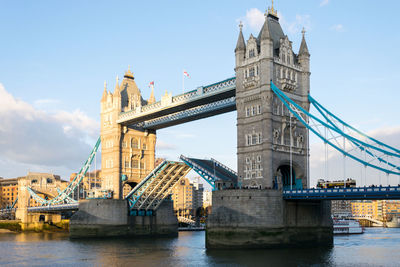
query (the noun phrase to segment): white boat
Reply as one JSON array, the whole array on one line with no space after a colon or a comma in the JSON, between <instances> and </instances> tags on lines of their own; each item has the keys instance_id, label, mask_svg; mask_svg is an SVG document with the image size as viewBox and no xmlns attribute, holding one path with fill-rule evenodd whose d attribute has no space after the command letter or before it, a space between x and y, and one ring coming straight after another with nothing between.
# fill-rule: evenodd
<instances>
[{"instance_id":1,"label":"white boat","mask_svg":"<svg viewBox=\"0 0 400 267\"><path fill-rule=\"evenodd\" d=\"M363 227L360 225L358 221L346 219L339 219L341 220L335 219L333 221L333 234L337 235L340 234L362 234L364 231Z\"/></svg>"},{"instance_id":2,"label":"white boat","mask_svg":"<svg viewBox=\"0 0 400 267\"><path fill-rule=\"evenodd\" d=\"M386 227L391 228L400 228L400 217L395 216L395 217L392 218L391 221L386 222Z\"/></svg>"}]
</instances>

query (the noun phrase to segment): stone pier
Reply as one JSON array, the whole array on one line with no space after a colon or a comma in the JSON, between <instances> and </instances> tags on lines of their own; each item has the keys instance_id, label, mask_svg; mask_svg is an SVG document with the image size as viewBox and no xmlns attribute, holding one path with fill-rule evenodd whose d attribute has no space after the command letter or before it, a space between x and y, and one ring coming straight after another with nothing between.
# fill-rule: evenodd
<instances>
[{"instance_id":1,"label":"stone pier","mask_svg":"<svg viewBox=\"0 0 400 267\"><path fill-rule=\"evenodd\" d=\"M332 221L330 215L330 201L311 201L303 202L287 201L283 200L281 191L275 190L239 189L241 190L229 190L213 191L213 207L212 212L208 219L206 233L206 248L265 248L294 247L333 246L333 236Z\"/></svg>"},{"instance_id":2,"label":"stone pier","mask_svg":"<svg viewBox=\"0 0 400 267\"><path fill-rule=\"evenodd\" d=\"M178 222L176 217L173 212L172 201L165 200L159 207L154 215L150 216L129 216L128 205L127 200L107 199L93 199L89 200L84 200L79 203L79 210L70 218L70 238L102 237L131 236L178 236Z\"/></svg>"}]
</instances>

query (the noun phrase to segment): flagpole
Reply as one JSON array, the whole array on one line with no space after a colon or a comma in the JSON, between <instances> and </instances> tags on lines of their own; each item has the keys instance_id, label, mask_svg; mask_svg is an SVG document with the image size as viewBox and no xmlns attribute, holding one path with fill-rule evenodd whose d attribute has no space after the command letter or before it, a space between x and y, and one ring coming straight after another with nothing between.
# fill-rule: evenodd
<instances>
[{"instance_id":1,"label":"flagpole","mask_svg":"<svg viewBox=\"0 0 400 267\"><path fill-rule=\"evenodd\" d=\"M184 92L184 80L185 76L184 73L184 69L182 72L182 95Z\"/></svg>"}]
</instances>

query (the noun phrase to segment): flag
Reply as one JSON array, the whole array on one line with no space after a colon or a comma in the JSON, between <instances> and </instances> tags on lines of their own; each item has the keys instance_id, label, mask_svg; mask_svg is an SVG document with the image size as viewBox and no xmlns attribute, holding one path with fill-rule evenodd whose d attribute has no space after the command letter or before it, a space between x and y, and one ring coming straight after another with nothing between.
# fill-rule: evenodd
<instances>
[{"instance_id":1,"label":"flag","mask_svg":"<svg viewBox=\"0 0 400 267\"><path fill-rule=\"evenodd\" d=\"M189 78L190 78L189 74L185 71L183 73L184 77L185 76Z\"/></svg>"},{"instance_id":2,"label":"flag","mask_svg":"<svg viewBox=\"0 0 400 267\"><path fill-rule=\"evenodd\" d=\"M150 86L148 87L154 86L154 81L151 81L148 86Z\"/></svg>"}]
</instances>

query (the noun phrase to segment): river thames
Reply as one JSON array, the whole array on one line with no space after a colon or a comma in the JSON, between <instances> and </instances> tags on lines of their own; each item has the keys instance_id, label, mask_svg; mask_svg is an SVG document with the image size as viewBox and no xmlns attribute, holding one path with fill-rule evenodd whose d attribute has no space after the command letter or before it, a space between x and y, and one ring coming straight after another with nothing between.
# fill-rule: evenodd
<instances>
[{"instance_id":1,"label":"river thames","mask_svg":"<svg viewBox=\"0 0 400 267\"><path fill-rule=\"evenodd\" d=\"M217 250L210 251L205 249L205 232L180 232L179 238L112 239L70 240L67 234L53 233L0 233L0 262L2 266L17 266L21 265L30 266L400 266L400 228L367 228L363 235L335 236L333 248L325 249L273 249L231 250Z\"/></svg>"}]
</instances>

